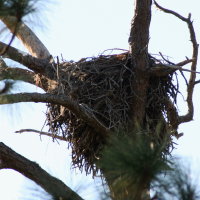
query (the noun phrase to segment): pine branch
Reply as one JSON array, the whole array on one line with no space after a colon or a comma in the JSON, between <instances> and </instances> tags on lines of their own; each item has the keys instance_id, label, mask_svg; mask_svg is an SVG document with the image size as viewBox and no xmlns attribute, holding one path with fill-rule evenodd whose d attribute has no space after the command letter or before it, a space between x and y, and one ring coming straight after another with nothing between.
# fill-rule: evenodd
<instances>
[{"instance_id":1,"label":"pine branch","mask_svg":"<svg viewBox=\"0 0 200 200\"><path fill-rule=\"evenodd\" d=\"M22 22L18 22L16 17L6 16L8 17L0 16L0 20L4 23L11 32L12 33L17 35L15 36L20 40L21 40L23 44L32 56L43 59L51 57L50 56L50 54L46 47L44 45L39 39L27 25ZM17 22L18 24L16 34L15 32L15 26Z\"/></svg>"},{"instance_id":2,"label":"pine branch","mask_svg":"<svg viewBox=\"0 0 200 200\"><path fill-rule=\"evenodd\" d=\"M0 80L10 79L14 80L18 80L22 81L32 84L36 85L35 84L34 75L35 75L34 73L28 70L23 69L19 68L14 68L10 67L2 68L0 66Z\"/></svg>"},{"instance_id":3,"label":"pine branch","mask_svg":"<svg viewBox=\"0 0 200 200\"><path fill-rule=\"evenodd\" d=\"M63 182L47 173L47 172L40 167L37 163L31 161L17 153L3 143L1 141L0 146L0 169L12 169L17 171L33 181L39 185L50 194L57 200L61 199L64 200L83 200L79 195L63 183Z\"/></svg>"},{"instance_id":4,"label":"pine branch","mask_svg":"<svg viewBox=\"0 0 200 200\"><path fill-rule=\"evenodd\" d=\"M47 93L46 94L34 93L19 93L15 94L10 94L0 95L0 105L3 104L9 104L23 102L36 102L49 103L61 105L65 107L71 111L78 117L83 120L89 125L99 132L101 134L108 134L109 132L108 128L103 125L93 114L90 110L86 109L83 104L79 104L67 96L65 95L55 95Z\"/></svg>"},{"instance_id":5,"label":"pine branch","mask_svg":"<svg viewBox=\"0 0 200 200\"><path fill-rule=\"evenodd\" d=\"M42 59L36 58L20 50L10 46L8 50L5 53L4 57L8 58L17 62L27 67L32 70L36 73L39 73L44 75L51 79L53 79L54 75L54 70L51 63L50 64L49 59ZM4 50L5 49L7 45L5 43L1 42L0 43L0 51Z\"/></svg>"}]
</instances>

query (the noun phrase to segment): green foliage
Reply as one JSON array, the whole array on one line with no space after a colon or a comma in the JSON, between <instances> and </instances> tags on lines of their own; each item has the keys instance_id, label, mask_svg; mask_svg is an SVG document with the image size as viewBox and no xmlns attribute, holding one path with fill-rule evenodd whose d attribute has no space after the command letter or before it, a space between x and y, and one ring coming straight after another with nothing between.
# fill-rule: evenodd
<instances>
[{"instance_id":1,"label":"green foliage","mask_svg":"<svg viewBox=\"0 0 200 200\"><path fill-rule=\"evenodd\" d=\"M141 196L144 190L149 188L149 183L152 181L157 179L158 175L165 171L170 169L168 161L162 158L162 147L156 147L147 135L142 133L137 133L132 136L126 136L122 134L115 137L110 138L110 142L104 150L102 159L98 163L101 168L106 176L106 180L111 186L111 190L118 196L122 196L118 199L136 199Z\"/></svg>"},{"instance_id":2,"label":"green foliage","mask_svg":"<svg viewBox=\"0 0 200 200\"><path fill-rule=\"evenodd\" d=\"M157 193L160 199L165 200L171 199L176 200L196 200L200 199L200 194L198 190L198 185L193 182L190 176L191 176L190 170L188 170L186 166L185 166L181 163L177 163L177 161L174 161L173 168L173 170L169 172L171 173L166 173L165 176L159 177L153 184L158 192Z\"/></svg>"},{"instance_id":3,"label":"green foliage","mask_svg":"<svg viewBox=\"0 0 200 200\"><path fill-rule=\"evenodd\" d=\"M0 15L3 16L14 16L19 20L17 21L21 21L22 18L27 15L34 12L35 10L35 3L39 0L0 0Z\"/></svg>"},{"instance_id":4,"label":"green foliage","mask_svg":"<svg viewBox=\"0 0 200 200\"><path fill-rule=\"evenodd\" d=\"M166 200L170 199L177 200L196 200L200 199L199 194L197 190L197 186L191 181L190 174L184 165L183 167L170 157L163 157L162 151L163 151L165 145L155 146L148 135L143 132L138 132L130 135L120 134L114 137L111 137L109 143L103 152L102 159L99 160L98 165L103 171L107 182L110 188L110 196L117 200L136 200L145 199L144 194L151 189L156 192L157 199L162 200Z\"/></svg>"}]
</instances>

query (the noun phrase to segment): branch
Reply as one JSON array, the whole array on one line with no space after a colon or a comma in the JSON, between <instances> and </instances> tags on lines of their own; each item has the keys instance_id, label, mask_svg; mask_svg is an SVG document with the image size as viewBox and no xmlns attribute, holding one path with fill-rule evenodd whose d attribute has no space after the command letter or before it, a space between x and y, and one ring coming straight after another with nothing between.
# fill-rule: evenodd
<instances>
[{"instance_id":1,"label":"branch","mask_svg":"<svg viewBox=\"0 0 200 200\"><path fill-rule=\"evenodd\" d=\"M44 170L36 163L31 161L17 153L3 143L1 141L0 146L0 169L12 169L17 171L33 181L39 185L56 199L59 200L59 199L66 200L83 200L80 196L58 179L54 177L49 174Z\"/></svg>"},{"instance_id":2,"label":"branch","mask_svg":"<svg viewBox=\"0 0 200 200\"><path fill-rule=\"evenodd\" d=\"M109 129L104 126L93 114L93 113L88 110L81 104L79 104L67 96L65 95L55 95L47 93L46 94L34 93L19 93L17 94L10 94L0 95L0 105L3 104L9 104L23 102L39 102L56 104L61 105L65 107L71 111L78 117L83 120L96 130L101 134L107 134L109 133Z\"/></svg>"},{"instance_id":3,"label":"branch","mask_svg":"<svg viewBox=\"0 0 200 200\"><path fill-rule=\"evenodd\" d=\"M1 80L10 79L15 80L19 80L32 84L36 85L35 84L34 75L35 75L34 73L28 70L23 69L19 68L13 68L9 67L3 68L0 67L0 82Z\"/></svg>"},{"instance_id":4,"label":"branch","mask_svg":"<svg viewBox=\"0 0 200 200\"><path fill-rule=\"evenodd\" d=\"M175 12L171 10L167 9L164 8L159 5L158 4L156 1L154 1L156 6L160 9L165 12L173 15L177 17L183 21L187 23L190 35L190 39L193 47L193 51L192 56L193 61L191 65L191 70L189 82L187 88L187 102L188 110L187 114L183 115L184 116L179 116L179 124L190 121L193 119L194 112L193 99L193 94L195 83L196 76L196 72L198 53L198 44L196 38L195 32L194 30L193 23L191 20L191 14L188 15L188 18L186 18Z\"/></svg>"},{"instance_id":5,"label":"branch","mask_svg":"<svg viewBox=\"0 0 200 200\"><path fill-rule=\"evenodd\" d=\"M50 64L49 59L42 59L36 58L26 53L15 48L10 46L8 50L5 53L4 57L8 58L17 62L27 67L37 73L40 73L46 76L51 79L53 79L54 75L54 70L51 63ZM0 42L0 51L3 51L6 47L8 45L4 44L6 43Z\"/></svg>"},{"instance_id":6,"label":"branch","mask_svg":"<svg viewBox=\"0 0 200 200\"><path fill-rule=\"evenodd\" d=\"M14 34L15 28L16 23L18 23L16 35L18 39L22 41L23 44L27 49L32 56L43 59L51 57L49 52L42 42L39 39L32 31L29 27L22 22L17 22L17 21L16 17L6 17L0 16L0 20L5 24L10 31Z\"/></svg>"},{"instance_id":7,"label":"branch","mask_svg":"<svg viewBox=\"0 0 200 200\"><path fill-rule=\"evenodd\" d=\"M166 64L158 63L160 64L154 64L154 65L150 70L150 74L154 76L160 76L158 77L165 76L178 70L181 71L191 72L193 73L200 74L200 72L194 71L187 69L182 68L180 65L176 65ZM182 65L183 65L182 61L181 64Z\"/></svg>"},{"instance_id":8,"label":"branch","mask_svg":"<svg viewBox=\"0 0 200 200\"><path fill-rule=\"evenodd\" d=\"M3 80L8 79L24 81L24 82L32 84L38 87L39 87L45 91L50 91L54 89L55 89L56 85L55 81L47 79L46 77L42 76L40 76L30 71L25 69L19 68L8 67L5 62L1 59L0 60L0 81Z\"/></svg>"},{"instance_id":9,"label":"branch","mask_svg":"<svg viewBox=\"0 0 200 200\"><path fill-rule=\"evenodd\" d=\"M37 133L41 135L43 135L47 136L52 137L53 141L55 139L63 140L61 141L67 141L66 138L62 137L63 136L56 135L46 132L36 130L32 129L21 129L21 130L14 132L17 133L32 132Z\"/></svg>"}]
</instances>

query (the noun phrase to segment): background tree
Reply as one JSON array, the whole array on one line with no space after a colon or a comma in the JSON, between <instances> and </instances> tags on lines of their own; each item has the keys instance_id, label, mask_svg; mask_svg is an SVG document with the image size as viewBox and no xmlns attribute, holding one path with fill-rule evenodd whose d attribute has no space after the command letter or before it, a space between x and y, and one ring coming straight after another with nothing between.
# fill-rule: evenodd
<instances>
[{"instance_id":1,"label":"background tree","mask_svg":"<svg viewBox=\"0 0 200 200\"><path fill-rule=\"evenodd\" d=\"M162 145L163 147L160 157L169 153L171 147L173 147L172 136L180 136L177 132L178 125L183 122L192 120L193 114L192 95L195 82L197 51L197 45L194 32L190 18L184 18L172 11L160 8L165 11L175 15L187 23L189 28L193 45L193 55L191 59L175 64L163 58L163 61L154 58L148 54L149 28L151 17L151 1L140 1L136 3L135 16L132 23L130 38L130 43L131 51L118 55L101 56L97 58L83 59L78 62L65 62L57 60L53 60L47 50L30 30L26 26L22 25L21 19L15 19L16 16L2 17L2 20L12 32L22 40L34 57L20 52L13 48L1 43L2 53L4 57L8 57L24 65L34 71L18 70L13 71L15 78L35 84L48 93L45 94L31 93L11 94L1 94L1 104L32 101L48 103L49 110L47 113L48 124L50 127L50 133L42 133L60 139L64 139L70 142L73 152L73 161L74 165L82 168L84 167L88 173L93 172L94 176L97 171L96 165L96 161L102 157L102 149L108 141L109 137L119 131L128 134L134 141L138 132L147 133L150 145L152 142L155 147ZM182 70L181 66L191 62L191 76L188 85L188 96L187 100L189 110L187 114L183 116L179 116L175 105L178 89L172 82L172 76L176 70ZM149 180L143 180L140 192L137 196L139 200L144 189L148 188ZM5 86L1 93L5 93L9 87L9 82L5 82ZM2 75L6 71L13 72L7 69L5 62L2 72ZM27 30L32 37L30 41L25 34ZM107 181L112 188L112 182L106 177ZM116 195L112 198L118 198Z\"/></svg>"}]
</instances>

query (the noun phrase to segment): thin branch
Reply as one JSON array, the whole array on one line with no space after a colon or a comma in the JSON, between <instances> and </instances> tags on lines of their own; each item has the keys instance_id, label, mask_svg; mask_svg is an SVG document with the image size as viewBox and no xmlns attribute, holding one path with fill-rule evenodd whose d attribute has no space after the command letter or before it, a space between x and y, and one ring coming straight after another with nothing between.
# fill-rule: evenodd
<instances>
[{"instance_id":1,"label":"thin branch","mask_svg":"<svg viewBox=\"0 0 200 200\"><path fill-rule=\"evenodd\" d=\"M20 80L28 83L33 84L35 85L35 81L34 78L35 74L32 72L28 70L19 68L11 68L13 67L1 68L0 66L0 80L10 79L15 80Z\"/></svg>"},{"instance_id":2,"label":"thin branch","mask_svg":"<svg viewBox=\"0 0 200 200\"><path fill-rule=\"evenodd\" d=\"M194 61L194 59L189 59L182 61L174 65L179 66L183 66L190 63Z\"/></svg>"},{"instance_id":3,"label":"thin branch","mask_svg":"<svg viewBox=\"0 0 200 200\"><path fill-rule=\"evenodd\" d=\"M48 78L53 79L54 75L54 70L51 63L50 64L49 59L42 59L36 58L26 53L15 48L10 46L8 50L5 53L4 57L11 59L27 67L37 73L40 73L48 77ZM1 42L0 43L0 51L1 51L7 46L5 43Z\"/></svg>"},{"instance_id":4,"label":"thin branch","mask_svg":"<svg viewBox=\"0 0 200 200\"><path fill-rule=\"evenodd\" d=\"M195 80L195 84L199 84L200 82L200 80L196 81Z\"/></svg>"},{"instance_id":5,"label":"thin branch","mask_svg":"<svg viewBox=\"0 0 200 200\"><path fill-rule=\"evenodd\" d=\"M154 65L150 70L151 75L160 76L165 76L169 74L178 70L180 71L184 71L197 74L200 74L200 72L194 71L187 69L180 67L182 66L175 65L171 65L165 64L159 63L161 64L154 64Z\"/></svg>"},{"instance_id":6,"label":"thin branch","mask_svg":"<svg viewBox=\"0 0 200 200\"><path fill-rule=\"evenodd\" d=\"M39 185L56 199L59 200L59 199L66 200L83 200L79 195L63 183L63 182L47 173L47 172L40 167L37 163L31 161L17 153L3 143L1 141L0 146L0 169L12 169L17 171L33 181Z\"/></svg>"},{"instance_id":7,"label":"thin branch","mask_svg":"<svg viewBox=\"0 0 200 200\"><path fill-rule=\"evenodd\" d=\"M187 18L186 18L182 16L176 12L165 8L161 6L154 0L154 2L156 6L157 7L164 12L167 13L171 14L175 16L183 21L187 22Z\"/></svg>"},{"instance_id":8,"label":"thin branch","mask_svg":"<svg viewBox=\"0 0 200 200\"><path fill-rule=\"evenodd\" d=\"M55 95L47 93L46 94L34 93L20 93L16 94L10 94L0 95L0 105L3 104L9 104L23 102L39 102L56 104L61 105L65 107L71 111L78 117L83 120L96 130L101 134L107 134L109 133L109 129L104 126L94 115L94 114L84 107L84 105L80 104L79 104L67 96L65 95Z\"/></svg>"},{"instance_id":9,"label":"thin branch","mask_svg":"<svg viewBox=\"0 0 200 200\"><path fill-rule=\"evenodd\" d=\"M22 41L23 44L27 49L31 55L38 58L45 59L50 57L50 53L49 52L42 42L39 39L27 25L22 22L19 22L17 28L17 30L16 35L18 39ZM14 34L16 22L18 20L14 17L6 17L0 16L0 20L5 24L10 31Z\"/></svg>"},{"instance_id":10,"label":"thin branch","mask_svg":"<svg viewBox=\"0 0 200 200\"><path fill-rule=\"evenodd\" d=\"M48 136L53 138L51 139L58 139L63 141L67 141L66 138L65 138L61 136L52 134L48 132L45 132L32 129L21 129L21 130L14 132L17 133L21 133L28 132L39 133L37 134Z\"/></svg>"},{"instance_id":11,"label":"thin branch","mask_svg":"<svg viewBox=\"0 0 200 200\"><path fill-rule=\"evenodd\" d=\"M159 5L158 4L156 1L154 1L156 6L160 9L165 12L173 15L177 17L183 21L187 23L190 35L190 39L193 47L193 51L192 56L193 61L191 65L190 76L188 85L187 90L187 102L188 110L187 114L183 115L184 116L179 116L179 124L190 121L193 119L194 112L193 99L193 94L195 83L196 76L196 72L198 53L198 44L196 38L195 32L194 30L193 23L191 20L191 14L189 14L187 18L186 18L175 12L171 10L167 9L164 8Z\"/></svg>"},{"instance_id":12,"label":"thin branch","mask_svg":"<svg viewBox=\"0 0 200 200\"><path fill-rule=\"evenodd\" d=\"M55 84L54 85L49 82L52 82L53 84L53 81L48 79L47 78L43 76L39 76L31 71L25 69L12 67L8 67L5 62L1 59L0 58L0 81L2 80L11 79L15 81L22 81L28 83L29 83L38 87L39 87L45 91L52 91L50 90L55 88L53 88ZM1 62L2 60L3 62L2 64Z\"/></svg>"}]
</instances>

